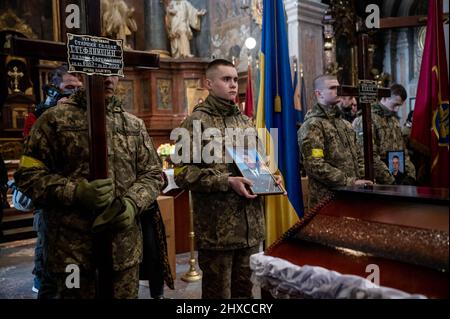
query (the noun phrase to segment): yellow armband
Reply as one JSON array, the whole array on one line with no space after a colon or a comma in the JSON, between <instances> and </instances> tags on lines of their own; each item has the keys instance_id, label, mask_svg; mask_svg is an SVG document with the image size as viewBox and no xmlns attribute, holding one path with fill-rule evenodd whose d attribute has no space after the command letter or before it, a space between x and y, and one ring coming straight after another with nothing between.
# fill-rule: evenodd
<instances>
[{"instance_id":1,"label":"yellow armband","mask_svg":"<svg viewBox=\"0 0 450 319\"><path fill-rule=\"evenodd\" d=\"M44 163L34 158L27 156L22 156L20 160L19 168L32 168L36 167L37 168L41 167L45 167Z\"/></svg>"},{"instance_id":2,"label":"yellow armband","mask_svg":"<svg viewBox=\"0 0 450 319\"><path fill-rule=\"evenodd\" d=\"M323 158L324 156L324 154L323 149L312 149L312 154L310 155L314 158Z\"/></svg>"},{"instance_id":3,"label":"yellow armband","mask_svg":"<svg viewBox=\"0 0 450 319\"><path fill-rule=\"evenodd\" d=\"M174 176L176 176L183 173L187 168L187 166L183 166L179 167L176 167L174 170Z\"/></svg>"}]
</instances>

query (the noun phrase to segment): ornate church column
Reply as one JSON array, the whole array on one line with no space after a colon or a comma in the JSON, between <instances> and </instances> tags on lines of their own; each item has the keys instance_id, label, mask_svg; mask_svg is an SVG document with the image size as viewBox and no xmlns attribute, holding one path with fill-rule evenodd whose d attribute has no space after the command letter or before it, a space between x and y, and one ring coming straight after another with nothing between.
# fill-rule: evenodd
<instances>
[{"instance_id":1,"label":"ornate church column","mask_svg":"<svg viewBox=\"0 0 450 319\"><path fill-rule=\"evenodd\" d=\"M210 7L209 5L210 1L200 0L190 0L193 5L197 8L206 10L206 14L201 21L201 25L200 32L194 32L194 37L191 41L191 48L192 54L196 57L209 57L211 52L210 45L211 41L210 24Z\"/></svg>"},{"instance_id":2,"label":"ornate church column","mask_svg":"<svg viewBox=\"0 0 450 319\"><path fill-rule=\"evenodd\" d=\"M307 101L309 107L313 103L311 95L313 79L324 72L324 68L322 56L323 54L323 35L322 20L328 5L322 4L320 0L311 1L309 0L284 0L287 16L289 47L289 53L291 58L295 56L303 68L305 78Z\"/></svg>"},{"instance_id":3,"label":"ornate church column","mask_svg":"<svg viewBox=\"0 0 450 319\"><path fill-rule=\"evenodd\" d=\"M408 93L408 98L406 102L406 107L402 107L400 110L401 121L402 125L407 117L410 106L410 98L412 94L415 95L417 84L410 82L413 77L410 71L412 66L410 63L410 46L414 48L414 42L409 43L407 31L406 29L399 29L398 32L396 56L396 67L397 69L395 73L397 75L393 82L401 84L405 87Z\"/></svg>"},{"instance_id":4,"label":"ornate church column","mask_svg":"<svg viewBox=\"0 0 450 319\"><path fill-rule=\"evenodd\" d=\"M164 1L160 0L144 0L144 9L145 41L145 49L153 52L161 54L163 56L169 56L168 45L168 40L165 23L165 8Z\"/></svg>"}]
</instances>

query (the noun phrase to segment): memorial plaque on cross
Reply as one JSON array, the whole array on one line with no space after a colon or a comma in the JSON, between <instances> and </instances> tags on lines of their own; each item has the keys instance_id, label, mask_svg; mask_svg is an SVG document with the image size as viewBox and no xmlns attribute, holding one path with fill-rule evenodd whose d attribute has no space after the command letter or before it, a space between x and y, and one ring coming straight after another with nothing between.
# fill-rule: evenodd
<instances>
[{"instance_id":1,"label":"memorial plaque on cross","mask_svg":"<svg viewBox=\"0 0 450 319\"><path fill-rule=\"evenodd\" d=\"M345 86L345 85L338 87L338 96L353 96L358 97L358 104L362 111L364 145L365 179L373 181L374 179L373 162L373 144L372 135L371 104L377 102L381 97L390 97L390 88L378 88L376 81L372 81L368 79L368 34L362 31L358 32L358 76L359 80L358 87L350 86Z\"/></svg>"},{"instance_id":2,"label":"memorial plaque on cross","mask_svg":"<svg viewBox=\"0 0 450 319\"><path fill-rule=\"evenodd\" d=\"M108 177L108 160L107 153L105 101L103 88L104 84L104 75L110 75L115 73L107 71L103 74L97 64L97 69L92 72L80 70L84 73L94 75L88 76L86 88L90 149L90 179L102 179ZM96 245L94 254L97 258L97 268L96 297L105 299L113 297L112 276L112 233L104 233L94 240ZM47 60L62 61L68 61L67 44L14 37L11 40L11 53L15 55ZM159 55L141 51L124 50L123 55L123 61L126 66L155 69L159 67ZM101 37L101 19L100 0L85 0L87 31L87 37ZM110 41L118 41L110 39Z\"/></svg>"}]
</instances>

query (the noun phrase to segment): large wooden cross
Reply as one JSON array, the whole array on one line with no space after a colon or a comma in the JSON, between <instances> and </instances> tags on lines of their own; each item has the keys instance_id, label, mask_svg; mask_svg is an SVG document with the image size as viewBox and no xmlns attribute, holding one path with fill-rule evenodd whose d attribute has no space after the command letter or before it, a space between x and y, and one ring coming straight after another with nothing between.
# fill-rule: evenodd
<instances>
[{"instance_id":1,"label":"large wooden cross","mask_svg":"<svg viewBox=\"0 0 450 319\"><path fill-rule=\"evenodd\" d=\"M384 18L380 19L380 29L386 29L403 28L423 26L427 26L427 16L425 15L423 16L412 16L394 17ZM444 23L448 23L449 15L448 13L443 14L443 19Z\"/></svg>"},{"instance_id":2,"label":"large wooden cross","mask_svg":"<svg viewBox=\"0 0 450 319\"><path fill-rule=\"evenodd\" d=\"M376 96L376 99L390 96L390 90L386 88L379 88L370 85L368 68L369 63L368 48L368 34L359 29L358 32L358 76L360 84L359 87L347 86L343 85L338 88L338 96L352 96L359 97L358 105L359 105L362 111L364 147L365 179L373 181L374 177L373 150L372 128L371 109L371 104L368 97Z\"/></svg>"},{"instance_id":3,"label":"large wooden cross","mask_svg":"<svg viewBox=\"0 0 450 319\"><path fill-rule=\"evenodd\" d=\"M108 165L106 131L106 116L104 90L104 76L95 75L88 77L86 88L87 101L90 149L90 179L103 179L108 177ZM40 59L59 61L67 61L67 47L65 43L59 43L39 40L35 40L13 37L11 41L11 50L13 55L29 57ZM112 233L107 233L95 239L96 243L95 248L95 254L98 260L97 265L97 285L96 294L97 298L112 298L113 294L112 279ZM131 66L149 68L159 68L159 55L141 51L132 51L126 50L124 53L124 65ZM87 31L88 34L94 36L101 36L101 19L100 0L85 0Z\"/></svg>"},{"instance_id":4,"label":"large wooden cross","mask_svg":"<svg viewBox=\"0 0 450 319\"><path fill-rule=\"evenodd\" d=\"M364 151L365 173L365 179L374 180L373 163L373 148L371 111L370 104L359 101L362 111L364 141ZM360 80L368 79L368 67L369 63L368 58L368 35L365 31L363 25L357 25L358 39L358 76ZM427 16L411 16L407 17L397 17L380 19L380 29L389 29L411 27L416 27L422 25L426 25ZM343 96L356 96L360 97L365 94L360 87L347 86L343 85L338 88L338 95ZM386 88L378 88L377 93L378 98L386 97L390 97L390 90ZM448 19L448 14L444 14L444 19Z\"/></svg>"}]
</instances>

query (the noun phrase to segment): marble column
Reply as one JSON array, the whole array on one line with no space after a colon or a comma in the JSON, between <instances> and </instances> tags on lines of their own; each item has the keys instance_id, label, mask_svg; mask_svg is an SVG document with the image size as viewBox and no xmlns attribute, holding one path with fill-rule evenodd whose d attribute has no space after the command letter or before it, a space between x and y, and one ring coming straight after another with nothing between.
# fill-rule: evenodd
<instances>
[{"instance_id":1,"label":"marble column","mask_svg":"<svg viewBox=\"0 0 450 319\"><path fill-rule=\"evenodd\" d=\"M151 52L158 53L164 56L170 56L169 52L168 39L165 23L165 9L163 1L159 0L144 0L144 16L145 38L145 49Z\"/></svg>"},{"instance_id":2,"label":"marble column","mask_svg":"<svg viewBox=\"0 0 450 319\"><path fill-rule=\"evenodd\" d=\"M410 73L410 44L408 38L407 29L401 29L397 31L398 36L397 43L397 51L396 49L397 59L396 57L397 63L396 78L393 78L393 83L397 83L403 85L407 91L408 97L406 101L406 107L402 107L397 114L401 117L400 121L402 126L406 119L409 112L410 106L411 108L410 101L411 94L415 95L415 90L417 86L409 82L412 77Z\"/></svg>"},{"instance_id":3,"label":"marble column","mask_svg":"<svg viewBox=\"0 0 450 319\"><path fill-rule=\"evenodd\" d=\"M384 52L383 69L382 71L388 74L392 75L392 70L391 53L392 31L390 30L386 30L384 39Z\"/></svg>"},{"instance_id":4,"label":"marble column","mask_svg":"<svg viewBox=\"0 0 450 319\"><path fill-rule=\"evenodd\" d=\"M210 7L209 5L210 1L200 0L190 0L191 3L197 10L206 9L206 13L201 19L201 27L200 31L193 31L194 35L191 41L191 53L196 57L209 57L211 53L210 45L211 41L210 24Z\"/></svg>"},{"instance_id":5,"label":"marble column","mask_svg":"<svg viewBox=\"0 0 450 319\"><path fill-rule=\"evenodd\" d=\"M328 5L321 3L320 0L313 1L309 0L284 0L287 18L289 45L289 50L290 58L297 57L297 60L303 67L308 107L311 107L314 102L312 95L312 86L314 78L324 72L323 53L324 53L323 42L323 28L322 23L323 17Z\"/></svg>"}]
</instances>

